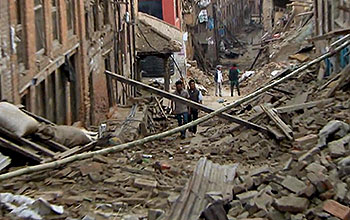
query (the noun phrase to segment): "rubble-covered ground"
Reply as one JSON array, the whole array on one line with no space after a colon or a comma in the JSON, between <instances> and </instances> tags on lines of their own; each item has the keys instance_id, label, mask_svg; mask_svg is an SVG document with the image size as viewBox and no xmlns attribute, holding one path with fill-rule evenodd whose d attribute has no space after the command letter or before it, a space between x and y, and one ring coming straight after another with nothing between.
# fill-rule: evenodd
<instances>
[{"instance_id":1,"label":"rubble-covered ground","mask_svg":"<svg viewBox=\"0 0 350 220\"><path fill-rule=\"evenodd\" d=\"M182 140L176 135L117 153L74 162L53 170L47 170L6 180L0 183L0 192L9 192L34 198L44 198L51 204L62 205L65 211L63 215L46 216L45 219L156 219L151 217L155 211L160 213L169 211L190 178L197 161L202 157L206 157L214 162L221 164L239 163L235 184L231 186L235 195L230 202L232 207L228 212L228 219L269 219L273 220L286 219L300 220L305 219L350 219L350 179L348 175L350 171L349 145L350 141L350 104L349 77L334 76L317 83L318 68L315 66L276 88L234 109L230 113L281 132L278 127L261 109L261 105L269 106L278 112L283 106L295 106L288 109L281 110L279 115L292 130L294 139L289 141L282 133L281 141L261 133L230 123L218 118L214 118L200 125L198 134ZM259 65L254 76L243 82L242 86L245 94L251 92L272 80L286 68L300 65L299 61L287 59ZM0 209L0 217L11 219L11 215L4 209ZM302 108L294 107L316 101L318 104ZM169 119L168 129L177 126L175 120ZM315 57L314 50L306 53L310 58ZM211 86L212 82L203 80L203 84ZM274 48L283 48L277 41Z\"/></svg>"}]
</instances>

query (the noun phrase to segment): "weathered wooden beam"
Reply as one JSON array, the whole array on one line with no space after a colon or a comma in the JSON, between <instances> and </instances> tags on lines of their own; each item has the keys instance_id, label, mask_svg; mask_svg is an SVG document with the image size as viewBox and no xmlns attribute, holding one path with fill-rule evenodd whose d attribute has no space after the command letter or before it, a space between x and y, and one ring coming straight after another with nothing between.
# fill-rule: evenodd
<instances>
[{"instance_id":1,"label":"weathered wooden beam","mask_svg":"<svg viewBox=\"0 0 350 220\"><path fill-rule=\"evenodd\" d=\"M275 123L283 132L287 137L289 140L293 140L293 132L291 128L278 116L274 110L270 108L265 105L261 105L262 110L269 116L271 120L275 122Z\"/></svg>"},{"instance_id":2,"label":"weathered wooden beam","mask_svg":"<svg viewBox=\"0 0 350 220\"><path fill-rule=\"evenodd\" d=\"M329 99L322 100L310 102L300 104L292 105L281 107L280 107L276 109L278 113L282 114L284 113L288 113L304 109L306 109L314 107L318 105L324 105L330 103L335 99L331 98Z\"/></svg>"},{"instance_id":3,"label":"weathered wooden beam","mask_svg":"<svg viewBox=\"0 0 350 220\"><path fill-rule=\"evenodd\" d=\"M55 154L56 153L46 148L31 141L24 138L18 136L10 132L3 128L0 128L0 134L1 134L26 146L34 149L41 152L42 153L48 156L53 157Z\"/></svg>"},{"instance_id":4,"label":"weathered wooden beam","mask_svg":"<svg viewBox=\"0 0 350 220\"><path fill-rule=\"evenodd\" d=\"M55 125L54 123L42 117L37 115L22 108L21 109L22 111L35 119L40 122L43 122L50 125Z\"/></svg>"},{"instance_id":5,"label":"weathered wooden beam","mask_svg":"<svg viewBox=\"0 0 350 220\"><path fill-rule=\"evenodd\" d=\"M294 112L300 110L312 108L319 105L325 105L330 103L335 100L333 98L327 99L316 101L293 105L284 106L276 108L276 111L280 114L289 113ZM262 111L259 112L249 117L247 120L252 122L256 121L259 117L263 115L265 113ZM241 125L237 125L229 129L230 132L233 132L243 127ZM275 133L274 132L270 130L271 133Z\"/></svg>"},{"instance_id":6,"label":"weathered wooden beam","mask_svg":"<svg viewBox=\"0 0 350 220\"><path fill-rule=\"evenodd\" d=\"M39 141L48 146L56 150L63 152L68 150L71 149L63 145L52 140L47 140L41 139L37 137L34 139L37 141Z\"/></svg>"},{"instance_id":7,"label":"weathered wooden beam","mask_svg":"<svg viewBox=\"0 0 350 220\"><path fill-rule=\"evenodd\" d=\"M153 87L140 82L135 80L129 79L123 76L115 74L115 73L108 71L106 71L106 73L122 83L126 83L133 86L139 87L144 90L148 91L152 93L166 98L175 101L185 104L190 107L198 109L208 113L214 112L215 110L203 105L185 98L178 96L162 90ZM218 116L222 118L238 124L240 124L247 127L264 133L268 133L268 130L264 127L257 125L253 123L234 116L230 115L226 113L222 113L218 115Z\"/></svg>"},{"instance_id":8,"label":"weathered wooden beam","mask_svg":"<svg viewBox=\"0 0 350 220\"><path fill-rule=\"evenodd\" d=\"M156 102L162 114L165 118L167 121L168 118L159 100L156 96L155 98Z\"/></svg>"},{"instance_id":9,"label":"weathered wooden beam","mask_svg":"<svg viewBox=\"0 0 350 220\"><path fill-rule=\"evenodd\" d=\"M55 161L56 160L72 156L76 154L79 154L90 150L94 148L97 144L97 142L95 141L83 146L77 146L61 153L54 156Z\"/></svg>"},{"instance_id":10,"label":"weathered wooden beam","mask_svg":"<svg viewBox=\"0 0 350 220\"><path fill-rule=\"evenodd\" d=\"M332 31L327 33L320 36L317 36L307 40L310 42L322 40L329 39L342 35L349 34L350 32L350 28L346 28L348 29L344 29Z\"/></svg>"},{"instance_id":11,"label":"weathered wooden beam","mask_svg":"<svg viewBox=\"0 0 350 220\"><path fill-rule=\"evenodd\" d=\"M23 148L24 147L19 146L16 144L1 137L0 138L0 147L3 147L19 153L38 162L42 162L43 160L40 156L35 153L32 152L28 150Z\"/></svg>"}]
</instances>

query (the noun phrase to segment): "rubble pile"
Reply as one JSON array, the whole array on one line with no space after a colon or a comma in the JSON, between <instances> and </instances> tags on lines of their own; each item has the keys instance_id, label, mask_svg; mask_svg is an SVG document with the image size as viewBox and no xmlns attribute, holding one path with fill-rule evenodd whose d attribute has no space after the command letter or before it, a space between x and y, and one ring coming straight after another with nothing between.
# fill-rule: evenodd
<instances>
[{"instance_id":1,"label":"rubble pile","mask_svg":"<svg viewBox=\"0 0 350 220\"><path fill-rule=\"evenodd\" d=\"M225 123L222 119L214 118L200 125L199 134L190 139L180 140L175 135L118 153L75 162L59 169L27 175L3 181L0 187L1 191L27 195L33 198L43 198L52 204L64 206L65 216L80 218L88 215L93 219L108 219L113 217L123 219L154 219L149 216L157 216L169 211L192 175L193 169L200 158L206 157L216 163L223 164L239 163L238 175L233 186L234 199L231 203L232 207L228 215L237 219L249 217L275 219L295 219L308 217L328 218L330 214L337 216L329 207L343 207L338 204L347 205L348 196L347 159L350 116L349 90L336 90L330 102L328 93L340 83L340 79L320 85L313 80L315 73L307 71L300 77L281 85L278 90L274 90L259 97L246 105L233 110L236 115L259 124L263 124L278 131L277 125L261 110L261 104L273 107L293 131L294 140L272 138L253 130L247 130L238 125ZM339 125L341 133L332 126L328 136L323 136L332 123ZM321 148L317 144L318 140L323 143ZM171 121L170 126L175 127L176 123ZM318 104L307 104L319 101Z\"/></svg>"},{"instance_id":2,"label":"rubble pile","mask_svg":"<svg viewBox=\"0 0 350 220\"><path fill-rule=\"evenodd\" d=\"M186 62L190 65L189 66L187 70L187 75L188 79L194 79L198 85L197 84L198 89L200 89L204 95L208 94L209 87L210 88L214 86L214 77L210 75L206 74L206 73L199 69L196 61L188 61Z\"/></svg>"},{"instance_id":3,"label":"rubble pile","mask_svg":"<svg viewBox=\"0 0 350 220\"><path fill-rule=\"evenodd\" d=\"M286 160L284 166L273 167L273 165L267 165L245 172L240 173L233 188L235 196L231 204L233 208L229 211L229 215L238 219L245 218L266 218L274 220L285 219L348 219L350 215L350 208L348 207L350 200L350 193L349 188L350 180L348 176L349 170L350 159L348 155L350 138L349 125L343 122L334 120L328 123L325 127L320 130L319 134L309 134L303 137L296 139L295 144L300 150L292 150L289 160Z\"/></svg>"}]
</instances>

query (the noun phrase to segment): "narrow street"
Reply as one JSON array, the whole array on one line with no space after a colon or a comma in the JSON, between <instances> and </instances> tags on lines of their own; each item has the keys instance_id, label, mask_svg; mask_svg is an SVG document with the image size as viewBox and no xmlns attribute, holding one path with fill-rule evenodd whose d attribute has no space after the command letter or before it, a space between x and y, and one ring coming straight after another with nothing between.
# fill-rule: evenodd
<instances>
[{"instance_id":1,"label":"narrow street","mask_svg":"<svg viewBox=\"0 0 350 220\"><path fill-rule=\"evenodd\" d=\"M61 220L328 220L350 220L350 0L292 0L121 0L0 0L0 219ZM222 84L222 95L216 94L216 87ZM187 116L195 117L197 110L200 117L187 121ZM233 97L230 86L235 85Z\"/></svg>"}]
</instances>

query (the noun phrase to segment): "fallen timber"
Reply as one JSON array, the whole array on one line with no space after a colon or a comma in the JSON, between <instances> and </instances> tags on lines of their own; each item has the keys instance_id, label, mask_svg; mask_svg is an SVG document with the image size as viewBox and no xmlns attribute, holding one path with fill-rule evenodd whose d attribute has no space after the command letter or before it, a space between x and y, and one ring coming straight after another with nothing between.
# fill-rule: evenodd
<instances>
[{"instance_id":1,"label":"fallen timber","mask_svg":"<svg viewBox=\"0 0 350 220\"><path fill-rule=\"evenodd\" d=\"M177 101L190 107L198 109L208 113L214 112L215 110L210 108L206 106L190 100L170 93L156 88L145 84L141 82L127 78L109 71L106 71L106 74L115 79L123 83L126 83L130 85L138 87L144 90L163 97L174 101ZM230 115L226 113L222 113L218 115L218 116L222 118L249 128L268 134L268 130L264 127L255 124L246 120Z\"/></svg>"},{"instance_id":2,"label":"fallen timber","mask_svg":"<svg viewBox=\"0 0 350 220\"><path fill-rule=\"evenodd\" d=\"M259 95L292 78L305 70L309 67L322 61L326 58L330 57L337 53L337 52L350 45L350 40L348 40L330 52L328 52L313 60L299 68L282 78L240 99L235 101L229 105L221 108L192 122L176 128L157 134L127 143L100 150L78 154L56 161L28 167L20 169L7 173L0 175L0 181L3 180L18 176L48 169L57 168L65 164L70 163L77 160L81 160L91 158L95 155L105 155L111 153L119 152L133 147L139 145L156 140L175 134L181 131L204 122L224 112L241 104L250 100Z\"/></svg>"}]
</instances>

